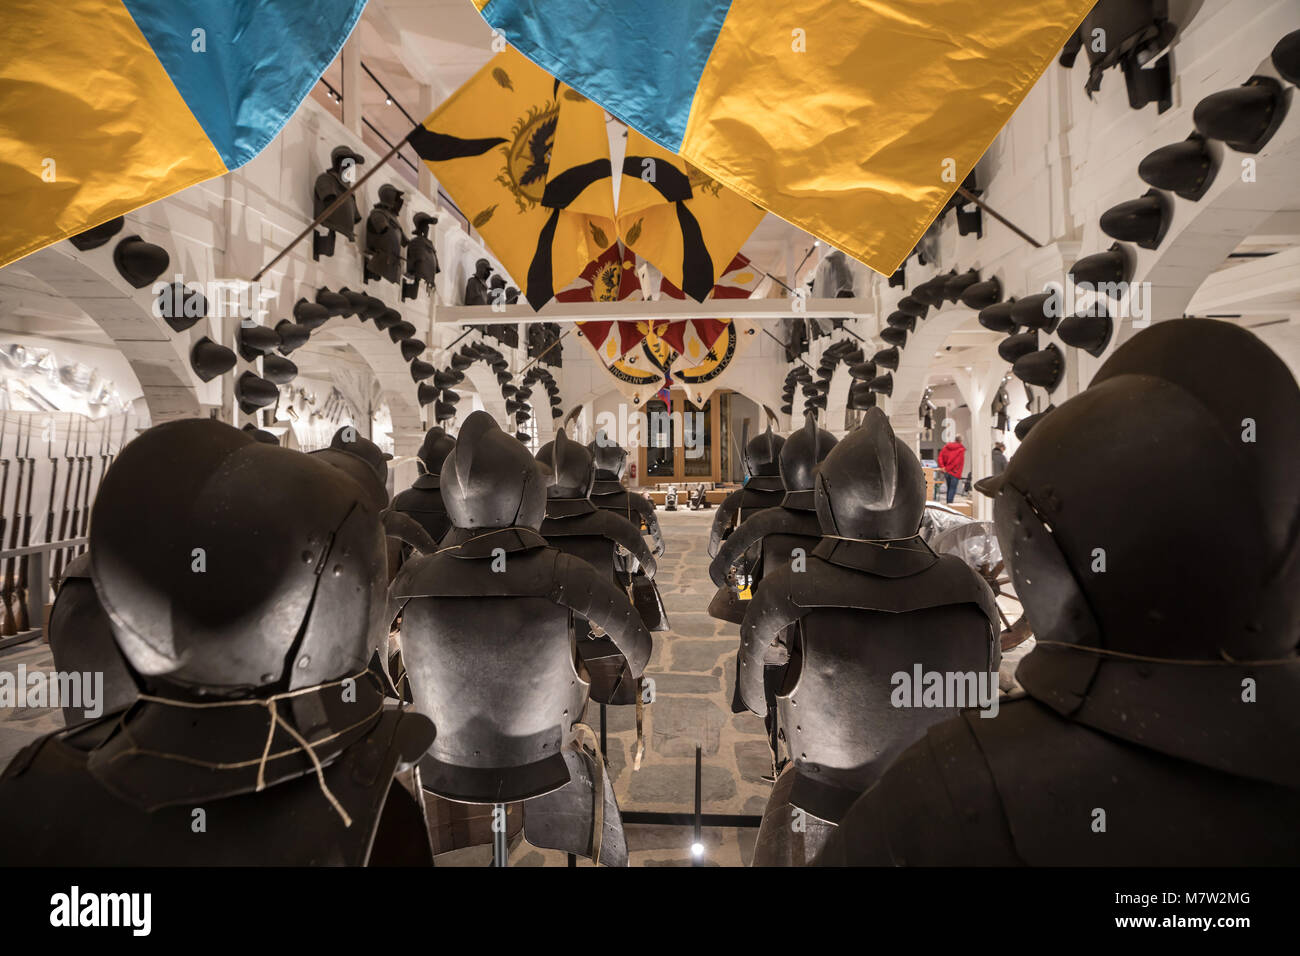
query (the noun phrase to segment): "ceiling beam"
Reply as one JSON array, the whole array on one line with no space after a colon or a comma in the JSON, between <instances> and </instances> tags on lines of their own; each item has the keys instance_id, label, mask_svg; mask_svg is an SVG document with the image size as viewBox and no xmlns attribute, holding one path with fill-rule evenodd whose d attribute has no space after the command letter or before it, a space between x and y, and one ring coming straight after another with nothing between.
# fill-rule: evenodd
<instances>
[{"instance_id":1,"label":"ceiling beam","mask_svg":"<svg viewBox=\"0 0 1300 956\"><path fill-rule=\"evenodd\" d=\"M498 309L484 306L439 306L435 319L437 325L470 325L545 322L631 321L655 319L679 320L693 318L772 320L795 317L852 319L875 317L875 308L869 299L819 299L810 298L801 303L807 307L796 311L792 299L732 299L710 300L700 303L690 300L676 300L566 303L553 300L537 312L524 303Z\"/></svg>"}]
</instances>

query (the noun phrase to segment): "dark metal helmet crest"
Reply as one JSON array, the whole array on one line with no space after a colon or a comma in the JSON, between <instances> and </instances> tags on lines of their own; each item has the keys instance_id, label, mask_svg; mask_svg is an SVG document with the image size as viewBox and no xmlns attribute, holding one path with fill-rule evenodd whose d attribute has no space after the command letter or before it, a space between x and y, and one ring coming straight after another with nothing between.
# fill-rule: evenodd
<instances>
[{"instance_id":1,"label":"dark metal helmet crest","mask_svg":"<svg viewBox=\"0 0 1300 956\"><path fill-rule=\"evenodd\" d=\"M774 476L779 474L779 462L786 440L782 436L774 434L770 422L765 431L747 441L742 437L744 448L743 463L747 474L752 477ZM743 428L749 427L747 421Z\"/></svg>"},{"instance_id":2,"label":"dark metal helmet crest","mask_svg":"<svg viewBox=\"0 0 1300 956\"><path fill-rule=\"evenodd\" d=\"M1037 637L1163 658L1259 660L1294 656L1300 629L1300 482L1300 388L1283 362L1253 334L1232 324L1207 319L1181 319L1156 325L1131 338L1106 362L1086 390L1038 421L1003 473L977 486L994 497L997 531L1020 597ZM1164 475L1185 471L1197 473L1196 488L1151 495Z\"/></svg>"},{"instance_id":3,"label":"dark metal helmet crest","mask_svg":"<svg viewBox=\"0 0 1300 956\"><path fill-rule=\"evenodd\" d=\"M837 443L837 439L828 431L818 427L813 416L808 415L803 427L793 432L786 440L780 452L779 463L780 474L786 493L785 505L812 509L811 495L818 466Z\"/></svg>"},{"instance_id":4,"label":"dark metal helmet crest","mask_svg":"<svg viewBox=\"0 0 1300 956\"><path fill-rule=\"evenodd\" d=\"M866 540L891 540L911 537L918 533L925 508L925 480L920 461L907 445L895 436L886 414L879 407L866 410L862 424L836 445L818 468L815 487L815 505L823 534Z\"/></svg>"},{"instance_id":5,"label":"dark metal helmet crest","mask_svg":"<svg viewBox=\"0 0 1300 956\"><path fill-rule=\"evenodd\" d=\"M554 440L543 445L535 459L552 473L552 482L547 489L548 498L572 499L588 498L595 478L596 466L594 456L586 446L568 439L562 427L557 432Z\"/></svg>"},{"instance_id":6,"label":"dark metal helmet crest","mask_svg":"<svg viewBox=\"0 0 1300 956\"><path fill-rule=\"evenodd\" d=\"M380 513L357 484L318 458L265 443L216 420L192 419L155 425L125 447L103 479L91 521L91 561L96 588L125 655L135 670L158 684L214 696L244 696L258 688L295 689L361 671L386 634L385 545Z\"/></svg>"},{"instance_id":7,"label":"dark metal helmet crest","mask_svg":"<svg viewBox=\"0 0 1300 956\"><path fill-rule=\"evenodd\" d=\"M328 448L311 453L312 457L317 457L347 473L365 489L376 508L381 511L388 503L388 462L392 457L359 433L355 426L347 425L339 428L334 435Z\"/></svg>"},{"instance_id":8,"label":"dark metal helmet crest","mask_svg":"<svg viewBox=\"0 0 1300 956\"><path fill-rule=\"evenodd\" d=\"M594 440L587 446L593 455L598 472L601 472L619 479L625 470L628 452L607 435L603 429L598 431Z\"/></svg>"},{"instance_id":9,"label":"dark metal helmet crest","mask_svg":"<svg viewBox=\"0 0 1300 956\"><path fill-rule=\"evenodd\" d=\"M440 426L436 426L428 430L417 453L418 458L426 474L435 475L440 474L444 461L456 444L456 439L447 433L445 429Z\"/></svg>"},{"instance_id":10,"label":"dark metal helmet crest","mask_svg":"<svg viewBox=\"0 0 1300 956\"><path fill-rule=\"evenodd\" d=\"M545 514L547 477L522 444L501 430L490 414L480 410L472 413L460 428L455 446L443 463L440 485L446 510L455 527L465 529L493 529L520 526L538 530Z\"/></svg>"}]
</instances>

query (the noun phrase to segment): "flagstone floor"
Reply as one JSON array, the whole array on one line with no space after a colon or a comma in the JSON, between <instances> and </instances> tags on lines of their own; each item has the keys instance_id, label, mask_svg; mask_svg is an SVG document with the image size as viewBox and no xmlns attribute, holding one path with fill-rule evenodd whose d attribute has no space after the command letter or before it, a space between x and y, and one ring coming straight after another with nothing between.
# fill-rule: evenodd
<instances>
[{"instance_id":1,"label":"flagstone floor","mask_svg":"<svg viewBox=\"0 0 1300 956\"><path fill-rule=\"evenodd\" d=\"M666 512L658 512L668 552L661 559L658 580L672 630L655 634L655 650L646 674L655 681L656 698L644 717L646 753L639 771L630 767L636 736L634 707L607 708L608 758L615 792L622 810L692 813L694 804L694 753L697 742L702 748L702 808L705 813L761 815L771 785L761 779L771 768L762 720L749 714L730 714L738 627L711 619L705 610L715 590L708 576L707 539L714 510ZM691 865L692 830L688 827L627 825L631 864L649 866ZM61 711L50 708L5 708L0 708L0 768L30 741L64 726ZM745 865L750 861L755 829L705 829L702 865ZM38 642L0 651L0 669L14 674L22 663L30 671L53 669L48 645ZM512 850L513 866L565 865L564 855L520 844ZM439 864L483 865L491 855L489 846L440 856ZM585 716L589 725L599 731L599 709L593 705Z\"/></svg>"},{"instance_id":2,"label":"flagstone floor","mask_svg":"<svg viewBox=\"0 0 1300 956\"><path fill-rule=\"evenodd\" d=\"M702 746L702 809L703 813L761 815L772 785L761 778L771 772L771 759L762 720L751 714L731 714L739 626L712 619L706 611L715 589L708 575L707 541L715 510L667 512L659 508L658 515L667 551L659 560L658 583L672 630L655 634L655 649L645 675L655 681L656 698L644 717L645 755L639 771L629 767L636 741L634 707L607 707L608 761L620 810L693 813L695 745ZM631 866L691 866L692 831L689 827L626 825ZM749 864L757 829L717 828L703 831L701 865L740 866ZM512 857L513 865L563 865L563 855L520 845ZM599 731L599 707L591 705L586 716L588 724Z\"/></svg>"}]
</instances>

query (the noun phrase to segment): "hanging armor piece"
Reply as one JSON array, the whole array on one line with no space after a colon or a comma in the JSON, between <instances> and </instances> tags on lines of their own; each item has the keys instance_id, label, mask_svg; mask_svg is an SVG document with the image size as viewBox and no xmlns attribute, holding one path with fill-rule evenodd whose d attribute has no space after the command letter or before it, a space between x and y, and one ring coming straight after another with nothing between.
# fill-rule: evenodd
<instances>
[{"instance_id":1,"label":"hanging armor piece","mask_svg":"<svg viewBox=\"0 0 1300 956\"><path fill-rule=\"evenodd\" d=\"M1009 411L1010 399L1006 389L1005 379L999 386L991 404L991 410L996 417L995 429L1005 433L1009 426Z\"/></svg>"},{"instance_id":2,"label":"hanging armor piece","mask_svg":"<svg viewBox=\"0 0 1300 956\"><path fill-rule=\"evenodd\" d=\"M1087 53L1090 67L1085 89L1090 99L1100 87L1105 70L1119 64L1124 74L1131 108L1140 109L1149 103L1156 103L1161 114L1171 106L1172 71L1168 55L1151 65L1152 60L1168 46L1177 32L1177 26L1168 21L1167 0L1100 0L1064 47L1058 63L1068 69L1072 67L1081 48Z\"/></svg>"},{"instance_id":3,"label":"hanging armor piece","mask_svg":"<svg viewBox=\"0 0 1300 956\"><path fill-rule=\"evenodd\" d=\"M1281 865L1300 857L1300 764L1294 759L1300 732L1300 552L1294 529L1300 521L1300 388L1283 362L1252 333L1229 323L1189 317L1144 329L1115 351L1084 391L1039 421L1002 474L977 486L992 497L999 543L1038 643L1016 671L1027 695L1007 702L995 721L967 713L933 727L857 802L823 856L829 864L1144 866ZM1195 486L1152 493L1162 476L1195 469ZM1132 449L1156 447L1159 456L1134 454Z\"/></svg>"},{"instance_id":4,"label":"hanging armor piece","mask_svg":"<svg viewBox=\"0 0 1300 956\"><path fill-rule=\"evenodd\" d=\"M346 194L356 180L355 166L365 162L364 157L346 146L340 145L331 150L331 168L318 176L313 187L313 218L318 217L340 197ZM355 227L361 220L354 193L348 195L320 224L320 228L327 230L324 234L313 231L313 260L318 260L322 256L333 256L335 249L335 234L340 233L350 241L355 241Z\"/></svg>"},{"instance_id":5,"label":"hanging armor piece","mask_svg":"<svg viewBox=\"0 0 1300 956\"><path fill-rule=\"evenodd\" d=\"M999 622L993 596L982 579L955 556L937 556L918 535L925 504L925 484L920 462L910 448L895 436L883 411L870 409L861 426L834 447L816 471L814 499L823 538L799 573L790 564L766 575L743 622L737 681L744 704L760 717L768 713L763 666L773 642L785 640L791 663L776 696L780 729L794 763L779 778L759 832L754 865L808 863L857 796L930 725L957 711L955 702L921 697L921 672L940 675L940 682L954 684L946 675L961 675L972 696L981 685L996 702ZM915 695L899 696L902 680L916 680ZM801 832L791 826L795 809L807 823Z\"/></svg>"},{"instance_id":6,"label":"hanging armor piece","mask_svg":"<svg viewBox=\"0 0 1300 956\"><path fill-rule=\"evenodd\" d=\"M467 306L488 305L489 301L487 284L491 271L491 266L488 260L480 258L476 261L474 274L467 280L463 304Z\"/></svg>"},{"instance_id":7,"label":"hanging armor piece","mask_svg":"<svg viewBox=\"0 0 1300 956\"><path fill-rule=\"evenodd\" d=\"M414 233L408 242L405 273L406 278L403 283L401 297L403 301L417 298L420 284L424 284L431 297L436 289L436 276L441 271L433 242L429 235L430 228L438 223L438 218L420 211L413 218Z\"/></svg>"},{"instance_id":8,"label":"hanging armor piece","mask_svg":"<svg viewBox=\"0 0 1300 956\"><path fill-rule=\"evenodd\" d=\"M425 717L392 708L368 663L387 633L383 526L364 488L324 460L267 444L218 421L194 419L156 425L126 446L105 475L91 520L91 575L123 656L146 692L125 710L40 739L19 753L0 777L1 825L8 861L21 865L356 865L379 861L371 846L403 848L400 856L381 862L428 863L432 859L423 825L385 836L394 820L420 819L410 797L393 779L427 749L434 731Z\"/></svg>"},{"instance_id":9,"label":"hanging armor piece","mask_svg":"<svg viewBox=\"0 0 1300 956\"><path fill-rule=\"evenodd\" d=\"M393 501L393 509L408 515L419 523L428 533L434 542L440 542L452 525L443 502L440 488L442 464L455 445L455 439L440 426L435 426L427 431L417 455L417 464L420 474L410 488L398 494Z\"/></svg>"},{"instance_id":10,"label":"hanging armor piece","mask_svg":"<svg viewBox=\"0 0 1300 956\"><path fill-rule=\"evenodd\" d=\"M621 586L616 559L620 548L635 560L647 578L654 578L656 563L636 525L623 516L595 507L589 497L595 474L595 459L585 446L568 440L561 428L554 441L544 444L535 459L552 472L552 483L547 489L546 517L540 529L543 536L552 546L567 554L585 561L615 584ZM579 618L575 620L579 656L587 670L591 686L591 700L606 704L635 704L640 696L639 681L631 677L625 660L610 637L594 635L586 621Z\"/></svg>"},{"instance_id":11,"label":"hanging armor piece","mask_svg":"<svg viewBox=\"0 0 1300 956\"><path fill-rule=\"evenodd\" d=\"M397 283L402 269L402 249L409 244L399 217L404 193L388 183L378 189L379 200L368 216L366 222L364 281L379 279Z\"/></svg>"},{"instance_id":12,"label":"hanging armor piece","mask_svg":"<svg viewBox=\"0 0 1300 956\"><path fill-rule=\"evenodd\" d=\"M588 564L548 546L538 532L545 515L547 478L522 445L500 430L486 411L470 414L442 468L442 494L453 525L437 554L408 562L390 589L391 617L401 612L403 656L417 709L431 718L437 733L421 765L424 788L445 799L468 804L525 802L525 833L530 842L594 858L609 865L625 865L627 857L618 810L601 755L580 746L581 718L587 699L587 682L575 668L572 621L575 613L602 627L626 660L633 678L639 678L651 654L652 640L623 593Z\"/></svg>"}]
</instances>

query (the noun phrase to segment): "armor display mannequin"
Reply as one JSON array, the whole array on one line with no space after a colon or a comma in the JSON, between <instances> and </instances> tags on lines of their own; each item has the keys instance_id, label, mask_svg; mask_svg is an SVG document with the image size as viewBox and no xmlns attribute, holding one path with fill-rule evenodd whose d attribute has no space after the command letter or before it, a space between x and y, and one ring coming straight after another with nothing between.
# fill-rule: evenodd
<instances>
[{"instance_id":1,"label":"armor display mannequin","mask_svg":"<svg viewBox=\"0 0 1300 956\"><path fill-rule=\"evenodd\" d=\"M785 439L773 433L769 424L767 430L750 441L741 440L744 447L743 459L746 475L743 487L729 494L719 506L712 525L708 549L711 558L716 555L723 539L751 513L760 509L779 505L784 497L784 489L779 476L779 458Z\"/></svg>"},{"instance_id":2,"label":"armor display mannequin","mask_svg":"<svg viewBox=\"0 0 1300 956\"><path fill-rule=\"evenodd\" d=\"M339 428L332 437L330 447L309 453L345 472L366 489L372 504L379 512L389 504L388 482L389 472L387 462L393 457L361 435L353 425L347 425Z\"/></svg>"},{"instance_id":3,"label":"armor display mannequin","mask_svg":"<svg viewBox=\"0 0 1300 956\"><path fill-rule=\"evenodd\" d=\"M467 281L464 296L464 305L468 306L489 304L487 281L491 273L491 265L487 259L478 259L475 265L475 272Z\"/></svg>"},{"instance_id":4,"label":"armor display mannequin","mask_svg":"<svg viewBox=\"0 0 1300 956\"><path fill-rule=\"evenodd\" d=\"M341 196L348 192L356 180L354 166L365 162L364 157L347 147L340 145L331 150L331 168L317 176L313 189L313 218L319 216ZM335 249L335 234L340 233L350 241L355 241L355 227L361 220L354 194L350 194L319 225L328 231L324 234L313 232L313 259L317 260L322 256L333 256Z\"/></svg>"},{"instance_id":5,"label":"armor display mannequin","mask_svg":"<svg viewBox=\"0 0 1300 956\"><path fill-rule=\"evenodd\" d=\"M406 278L403 283L402 300L415 299L418 294L420 284L423 283L431 296L436 289L436 277L441 270L434 244L429 235L430 228L438 223L438 218L420 211L413 218L414 234L410 237L407 248L405 274Z\"/></svg>"},{"instance_id":6,"label":"armor display mannequin","mask_svg":"<svg viewBox=\"0 0 1300 956\"><path fill-rule=\"evenodd\" d=\"M762 578L765 570L772 571L789 562L793 551L801 547L807 555L820 542L821 533L814 502L814 477L817 466L836 444L836 440L828 431L818 428L813 417L807 416L804 427L784 441L778 460L780 477L785 493L779 505L751 512L724 541L710 564L709 575L719 589L734 586L730 576L734 568L752 547L757 549L757 561L746 567L734 582L735 590L742 591L753 588Z\"/></svg>"},{"instance_id":7,"label":"armor display mannequin","mask_svg":"<svg viewBox=\"0 0 1300 956\"><path fill-rule=\"evenodd\" d=\"M657 557L664 553L665 548L654 505L647 497L627 490L622 483L628 452L601 431L587 447L595 459L596 471L590 498L595 507L620 515L637 526L642 534L649 534L653 541L652 553ZM653 631L664 631L669 629L665 608L654 581L640 570L634 557L620 557L620 578L626 580L634 603L647 627Z\"/></svg>"},{"instance_id":8,"label":"armor display mannequin","mask_svg":"<svg viewBox=\"0 0 1300 956\"><path fill-rule=\"evenodd\" d=\"M817 467L835 445L837 440L828 432L817 427L814 416L808 415L804 427L786 439L779 455L780 476L786 492L781 505L751 513L723 543L710 565L709 574L719 591L711 605L711 610L722 606L735 607L740 614L723 619L742 624L747 601L730 599L730 592L735 591L738 598L758 587L764 575L787 565L797 558L804 562L821 540L821 529L814 502L814 478ZM765 717L775 769L780 765L775 711L775 690L782 684L789 659L788 647L776 643L764 662L764 684L769 708ZM738 680L732 706L733 713L742 713L747 709L740 697ZM757 556L733 577L733 567L754 552Z\"/></svg>"},{"instance_id":9,"label":"armor display mannequin","mask_svg":"<svg viewBox=\"0 0 1300 956\"><path fill-rule=\"evenodd\" d=\"M387 704L381 680L367 666L387 633L383 528L369 492L326 459L262 443L213 419L158 424L125 446L101 482L91 523L91 576L123 655L146 691L125 710L39 739L19 753L0 776L0 824L8 862L19 865L296 865L380 862L371 846L400 852L382 862L430 863L431 856L419 808L394 777L418 760L433 738L428 720ZM384 833L400 819L412 829Z\"/></svg>"},{"instance_id":10,"label":"armor display mannequin","mask_svg":"<svg viewBox=\"0 0 1300 956\"><path fill-rule=\"evenodd\" d=\"M440 487L442 464L455 445L455 440L440 425L428 430L417 454L417 464L420 474L410 488L398 494L393 501L393 508L413 518L427 531L434 542L439 542L450 528L451 524L443 502Z\"/></svg>"},{"instance_id":11,"label":"armor display mannequin","mask_svg":"<svg viewBox=\"0 0 1300 956\"><path fill-rule=\"evenodd\" d=\"M593 442L586 446L595 459L596 473L589 499L599 508L617 513L639 525L643 534L649 534L654 542L653 553L661 557L665 549L655 510L654 504L644 496L627 490L622 483L628 452L601 431Z\"/></svg>"},{"instance_id":12,"label":"armor display mannequin","mask_svg":"<svg viewBox=\"0 0 1300 956\"><path fill-rule=\"evenodd\" d=\"M763 667L773 641L786 640L791 663L776 695L780 729L794 763L781 774L764 816L755 850L754 865L809 862L854 800L928 726L957 711L957 704L929 691L933 680L975 693L979 687L996 704L999 624L993 597L986 583L956 556L935 554L917 535L925 503L925 485L920 462L908 446L896 438L882 409L868 409L862 426L838 443L817 469L814 498L823 538L799 572L792 563L766 575L743 621L737 683L744 705L762 717L768 712ZM900 683L915 680L915 694L899 695ZM806 826L793 829L796 810ZM926 697L921 696L922 675L926 675Z\"/></svg>"},{"instance_id":13,"label":"armor display mannequin","mask_svg":"<svg viewBox=\"0 0 1300 956\"><path fill-rule=\"evenodd\" d=\"M399 216L403 203L403 192L388 183L379 187L379 200L368 216L366 222L364 280L383 279L397 284L402 271L402 249L409 244Z\"/></svg>"},{"instance_id":14,"label":"armor display mannequin","mask_svg":"<svg viewBox=\"0 0 1300 956\"><path fill-rule=\"evenodd\" d=\"M536 460L553 473L552 483L547 489L546 516L539 531L551 546L586 562L618 586L623 585L617 573L616 558L620 549L630 555L649 578L653 578L657 565L637 527L621 515L597 508L588 499L595 474L594 458L585 446L568 440L561 428L553 441L539 449ZM575 620L578 637L578 652L589 673L592 701L608 704L631 704L637 701L639 682L629 676L625 662L610 638L593 635L585 621Z\"/></svg>"},{"instance_id":15,"label":"armor display mannequin","mask_svg":"<svg viewBox=\"0 0 1300 956\"><path fill-rule=\"evenodd\" d=\"M1157 324L1136 334L1104 363L1087 389L1038 422L1001 475L981 482L978 489L993 496L998 539L1038 643L1016 672L1027 695L1006 701L996 721L965 713L930 728L853 807L820 859L827 864L1145 866L1288 865L1300 856L1300 763L1294 758L1300 734L1300 547L1294 530L1300 522L1300 390L1286 365L1251 332L1227 322L1188 318ZM1196 484L1153 492L1163 475L1195 470Z\"/></svg>"},{"instance_id":16,"label":"armor display mannequin","mask_svg":"<svg viewBox=\"0 0 1300 956\"><path fill-rule=\"evenodd\" d=\"M390 589L391 618L401 612L403 654L416 707L433 720L437 733L421 765L424 788L445 799L473 804L525 801L525 834L530 842L622 865L627 857L618 810L601 755L588 753L577 741L589 685L575 669L573 615L579 615L604 629L626 661L632 678L639 678L651 654L652 640L623 593L589 564L549 546L538 531L546 513L546 477L521 443L501 431L488 413L479 411L468 416L442 469L442 494L453 525L437 554L408 562Z\"/></svg>"}]
</instances>

